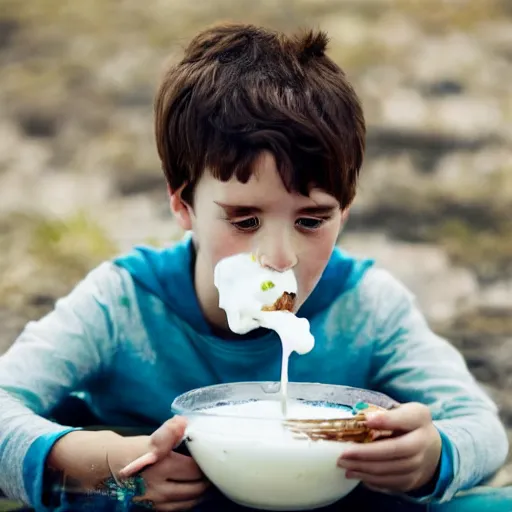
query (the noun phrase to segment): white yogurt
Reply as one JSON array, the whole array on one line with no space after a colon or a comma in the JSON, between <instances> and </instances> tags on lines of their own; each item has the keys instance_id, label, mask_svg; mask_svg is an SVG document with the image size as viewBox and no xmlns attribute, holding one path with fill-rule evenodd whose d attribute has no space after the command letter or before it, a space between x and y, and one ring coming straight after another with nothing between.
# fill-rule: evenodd
<instances>
[{"instance_id":1,"label":"white yogurt","mask_svg":"<svg viewBox=\"0 0 512 512\"><path fill-rule=\"evenodd\" d=\"M350 444L324 440L312 441L294 438L292 433L283 427L280 405L278 401L261 401L235 405L230 405L209 409L211 415L191 415L187 432L189 439L187 445L192 455L209 479L230 499L241 505L268 510L306 510L328 505L340 499L354 489L358 481L345 479L345 471L336 466L337 459ZM327 407L317 407L289 401L289 417L301 419L318 418L322 419L352 417L351 412Z\"/></svg>"},{"instance_id":2,"label":"white yogurt","mask_svg":"<svg viewBox=\"0 0 512 512\"><path fill-rule=\"evenodd\" d=\"M281 376L281 391L283 398L283 412L285 412L288 380L288 363L289 357L294 350L299 354L306 354L314 348L314 339L311 333L308 320L304 318L299 318L293 313L286 311L262 311L263 306L272 306L285 292L297 294L297 283L295 275L292 269L282 272L261 266L251 254L243 253L224 258L216 265L214 273L214 283L219 293L219 305L226 313L229 327L234 333L245 334L257 328L262 327L275 330L280 337L283 349Z\"/></svg>"}]
</instances>

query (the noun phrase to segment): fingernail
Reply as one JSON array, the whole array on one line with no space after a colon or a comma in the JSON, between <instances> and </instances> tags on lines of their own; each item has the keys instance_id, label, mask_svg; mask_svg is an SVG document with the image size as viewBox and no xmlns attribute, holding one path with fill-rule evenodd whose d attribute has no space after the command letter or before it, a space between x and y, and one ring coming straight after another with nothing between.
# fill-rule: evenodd
<instances>
[{"instance_id":1,"label":"fingernail","mask_svg":"<svg viewBox=\"0 0 512 512\"><path fill-rule=\"evenodd\" d=\"M346 471L345 475L347 479L352 479L354 478L354 474L350 471Z\"/></svg>"}]
</instances>

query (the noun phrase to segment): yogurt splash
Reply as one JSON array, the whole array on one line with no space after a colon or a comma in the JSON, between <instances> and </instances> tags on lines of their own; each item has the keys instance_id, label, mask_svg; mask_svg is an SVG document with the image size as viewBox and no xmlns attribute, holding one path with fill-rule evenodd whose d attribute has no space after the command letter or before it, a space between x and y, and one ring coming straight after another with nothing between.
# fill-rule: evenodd
<instances>
[{"instance_id":1,"label":"yogurt splash","mask_svg":"<svg viewBox=\"0 0 512 512\"><path fill-rule=\"evenodd\" d=\"M272 310L285 293L293 297L297 294L297 282L294 272L290 269L284 272L279 272L261 265L251 254L241 253L223 259L216 265L214 273L214 283L219 293L219 306L226 311L229 328L237 334L245 334L260 327L272 329L279 335L282 345L281 387L282 403L282 412L286 417L286 405L289 355L294 351L301 355L310 352L314 346L314 339L310 331L308 319L298 318L292 311Z\"/></svg>"}]
</instances>

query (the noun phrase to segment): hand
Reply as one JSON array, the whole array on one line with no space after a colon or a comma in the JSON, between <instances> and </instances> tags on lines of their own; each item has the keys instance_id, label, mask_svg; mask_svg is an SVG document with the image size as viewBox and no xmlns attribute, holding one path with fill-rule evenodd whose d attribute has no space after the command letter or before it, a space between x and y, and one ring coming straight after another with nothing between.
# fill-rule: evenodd
<instances>
[{"instance_id":1,"label":"hand","mask_svg":"<svg viewBox=\"0 0 512 512\"><path fill-rule=\"evenodd\" d=\"M141 476L144 482L144 494L136 498L132 501L150 501L156 510L165 511L184 510L191 509L199 503L204 493L210 485L197 465L192 458L172 451L181 441L184 435L186 423L182 417L175 417L165 423L149 437L148 449L146 453L120 470L118 477L122 479L137 475Z\"/></svg>"},{"instance_id":2,"label":"hand","mask_svg":"<svg viewBox=\"0 0 512 512\"><path fill-rule=\"evenodd\" d=\"M442 441L439 433L433 424L428 407L418 403L407 403L393 410L368 414L367 427L393 431L395 437L379 440L372 443L350 446L338 460L338 465L347 470L347 477L359 479L369 487L378 490L396 492L410 492L418 489L429 483L435 475L440 458Z\"/></svg>"}]
</instances>

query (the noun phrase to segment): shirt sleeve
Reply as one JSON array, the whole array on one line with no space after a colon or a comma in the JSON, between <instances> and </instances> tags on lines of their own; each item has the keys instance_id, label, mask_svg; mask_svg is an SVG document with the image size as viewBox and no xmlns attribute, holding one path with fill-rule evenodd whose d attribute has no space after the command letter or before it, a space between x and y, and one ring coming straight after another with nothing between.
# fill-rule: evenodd
<instances>
[{"instance_id":1,"label":"shirt sleeve","mask_svg":"<svg viewBox=\"0 0 512 512\"><path fill-rule=\"evenodd\" d=\"M471 488L490 476L505 462L508 451L508 441L505 429L499 418L496 405L478 384L468 369L463 357L455 347L432 331L416 305L413 295L398 281L384 270L373 269L371 278L365 284L369 298L376 301L375 340L371 371L373 389L377 389L391 396L399 402L421 402L430 408L434 424L440 433L443 443L442 478L433 495L416 498L420 502L441 502L449 499L460 490ZM372 298L369 294L372 288L377 290Z\"/></svg>"},{"instance_id":2,"label":"shirt sleeve","mask_svg":"<svg viewBox=\"0 0 512 512\"><path fill-rule=\"evenodd\" d=\"M84 387L88 381L105 372L111 362L117 337L114 305L119 296L122 285L121 276L110 263L104 263L92 271L68 296L57 301L54 310L37 322L30 322L9 350L0 357L0 489L11 498L20 500L39 510L45 508L41 505L43 476L47 457L55 442L64 435L74 429L57 424L45 418L56 404L69 393Z\"/></svg>"}]
</instances>

